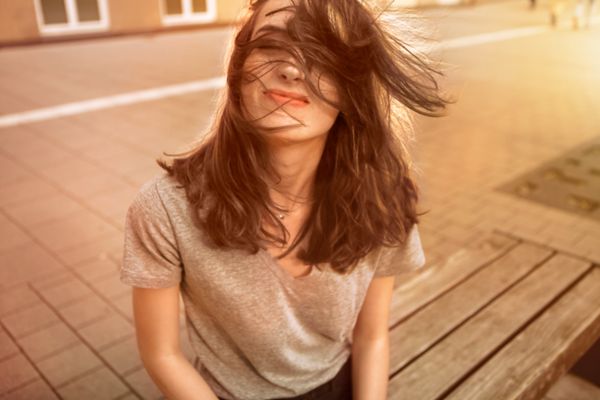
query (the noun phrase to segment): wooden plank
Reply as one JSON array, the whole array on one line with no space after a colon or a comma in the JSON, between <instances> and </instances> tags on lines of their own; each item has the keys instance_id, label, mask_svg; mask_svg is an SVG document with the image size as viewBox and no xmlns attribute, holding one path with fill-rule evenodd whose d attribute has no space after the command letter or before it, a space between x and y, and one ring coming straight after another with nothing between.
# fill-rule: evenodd
<instances>
[{"instance_id":1,"label":"wooden plank","mask_svg":"<svg viewBox=\"0 0 600 400\"><path fill-rule=\"evenodd\" d=\"M500 294L528 273L552 253L549 249L529 243L521 243L503 256L477 271L466 280L452 290L441 295L410 318L404 321L390 331L390 373L395 373L433 346L440 340L463 323ZM412 288L418 292L418 287Z\"/></svg>"},{"instance_id":2,"label":"wooden plank","mask_svg":"<svg viewBox=\"0 0 600 400\"><path fill-rule=\"evenodd\" d=\"M516 240L497 233L492 233L481 238L478 242L473 243L469 249L462 249L447 259L444 263L432 266L422 271L415 271L415 275L404 281L395 288L390 309L390 329L425 305L454 287L480 269L505 253L518 244Z\"/></svg>"},{"instance_id":3,"label":"wooden plank","mask_svg":"<svg viewBox=\"0 0 600 400\"><path fill-rule=\"evenodd\" d=\"M392 378L389 388L390 392L398 394L390 398L403 399L437 399L442 398L462 381L470 372L474 370L528 324L531 319L558 297L589 268L589 264L581 260L559 254L546 261L522 279L524 268L520 267L520 271L505 263L498 263L500 270L504 270L504 275L481 275L473 284L477 289L481 289L485 292L499 284L502 294L402 371ZM539 253L540 249L531 245L523 244L510 253L520 257L526 250L532 254ZM459 297L464 297L464 302L468 304L477 301L472 294L473 290L467 291L457 288L454 294ZM514 274L518 282L506 291L502 280L507 280ZM436 302L435 305L443 312L447 307L445 302ZM506 399L500 395L492 399ZM461 306L454 301L452 307ZM473 398L484 399L477 395Z\"/></svg>"},{"instance_id":4,"label":"wooden plank","mask_svg":"<svg viewBox=\"0 0 600 400\"><path fill-rule=\"evenodd\" d=\"M550 389L543 398L543 400L600 400L600 387L596 386L592 383L573 374L569 373L559 379Z\"/></svg>"},{"instance_id":5,"label":"wooden plank","mask_svg":"<svg viewBox=\"0 0 600 400\"><path fill-rule=\"evenodd\" d=\"M447 397L448 400L462 400L475 399L479 400L494 399L510 400L515 399L539 399L591 346L600 336L600 268L591 267L585 275L561 297L472 375ZM567 274L572 265L565 263L563 272Z\"/></svg>"}]
</instances>

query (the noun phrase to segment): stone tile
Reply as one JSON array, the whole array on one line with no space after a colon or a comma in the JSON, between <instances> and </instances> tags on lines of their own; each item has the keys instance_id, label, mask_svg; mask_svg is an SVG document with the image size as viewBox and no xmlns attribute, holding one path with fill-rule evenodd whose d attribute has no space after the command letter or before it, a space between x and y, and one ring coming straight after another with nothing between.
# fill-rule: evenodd
<instances>
[{"instance_id":1,"label":"stone tile","mask_svg":"<svg viewBox=\"0 0 600 400\"><path fill-rule=\"evenodd\" d=\"M61 396L65 400L79 400L83 399L90 400L112 400L129 392L129 390L118 377L105 367L103 367L57 389Z\"/></svg>"},{"instance_id":2,"label":"stone tile","mask_svg":"<svg viewBox=\"0 0 600 400\"><path fill-rule=\"evenodd\" d=\"M107 317L87 325L83 328L79 329L79 333L97 350L101 350L112 343L115 343L125 338L134 334L133 325L123 317L115 313L112 313Z\"/></svg>"},{"instance_id":3,"label":"stone tile","mask_svg":"<svg viewBox=\"0 0 600 400\"><path fill-rule=\"evenodd\" d=\"M26 179L31 179L33 176L31 172L24 168L17 162L9 158L4 155L0 155L0 185L3 185Z\"/></svg>"},{"instance_id":4,"label":"stone tile","mask_svg":"<svg viewBox=\"0 0 600 400\"><path fill-rule=\"evenodd\" d=\"M85 297L94 296L94 292L85 284L78 279L72 278L55 285L40 290L40 295L55 307L58 308L65 306Z\"/></svg>"},{"instance_id":5,"label":"stone tile","mask_svg":"<svg viewBox=\"0 0 600 400\"><path fill-rule=\"evenodd\" d=\"M118 265L111 259L107 256L101 258L96 258L76 264L73 267L78 276L83 280L89 283L94 282L98 280L118 273Z\"/></svg>"},{"instance_id":6,"label":"stone tile","mask_svg":"<svg viewBox=\"0 0 600 400\"><path fill-rule=\"evenodd\" d=\"M163 395L155 384L150 377L147 372L143 367L125 376L125 378L130 385L134 388L136 392L140 394L144 399L149 400L157 400L163 398Z\"/></svg>"},{"instance_id":7,"label":"stone tile","mask_svg":"<svg viewBox=\"0 0 600 400\"><path fill-rule=\"evenodd\" d=\"M111 299L112 304L120 311L123 313L130 322L133 322L133 310L132 297L131 293L127 293L127 294Z\"/></svg>"},{"instance_id":8,"label":"stone tile","mask_svg":"<svg viewBox=\"0 0 600 400\"><path fill-rule=\"evenodd\" d=\"M35 277L30 280L29 285L39 293L44 290L50 288L77 278L69 269L64 269L57 273L52 275L47 275L40 277Z\"/></svg>"},{"instance_id":9,"label":"stone tile","mask_svg":"<svg viewBox=\"0 0 600 400\"><path fill-rule=\"evenodd\" d=\"M11 204L23 203L22 202L47 196L55 195L60 192L56 187L40 178L35 177L8 183L5 185L0 185L0 206L4 207Z\"/></svg>"},{"instance_id":10,"label":"stone tile","mask_svg":"<svg viewBox=\"0 0 600 400\"><path fill-rule=\"evenodd\" d=\"M60 118L36 122L29 125L29 128L36 132L41 136L63 148L80 153L83 148L90 147L101 147L107 143L100 137L89 132L90 130L81 122L72 118Z\"/></svg>"},{"instance_id":11,"label":"stone tile","mask_svg":"<svg viewBox=\"0 0 600 400\"><path fill-rule=\"evenodd\" d=\"M2 400L58 400L57 396L46 382L40 379L38 379L9 393L2 397Z\"/></svg>"},{"instance_id":12,"label":"stone tile","mask_svg":"<svg viewBox=\"0 0 600 400\"><path fill-rule=\"evenodd\" d=\"M108 316L112 311L109 305L105 303L102 299L95 295L91 295L80 300L69 304L60 308L58 311L67 322L76 329L80 328L90 323Z\"/></svg>"},{"instance_id":13,"label":"stone tile","mask_svg":"<svg viewBox=\"0 0 600 400\"><path fill-rule=\"evenodd\" d=\"M139 188L141 185L149 180L158 173L160 172L157 167L149 168L145 166L140 166L140 167L128 173L127 177L134 186Z\"/></svg>"},{"instance_id":14,"label":"stone tile","mask_svg":"<svg viewBox=\"0 0 600 400\"><path fill-rule=\"evenodd\" d=\"M1 319L2 323L11 334L15 337L21 337L58 322L59 319L53 310L49 308L46 304L39 302L39 303L19 311L6 316Z\"/></svg>"},{"instance_id":15,"label":"stone tile","mask_svg":"<svg viewBox=\"0 0 600 400\"><path fill-rule=\"evenodd\" d=\"M514 231L515 234L525 231L532 234L536 234L541 231L545 230L548 225L548 221L535 214L529 214L521 212L517 215L514 215L512 219L513 223L511 231Z\"/></svg>"},{"instance_id":16,"label":"stone tile","mask_svg":"<svg viewBox=\"0 0 600 400\"><path fill-rule=\"evenodd\" d=\"M61 182L61 188L67 193L84 201L97 194L106 192L111 190L125 188L129 187L130 185L120 177L109 171L102 171L94 174L95 175L75 178Z\"/></svg>"},{"instance_id":17,"label":"stone tile","mask_svg":"<svg viewBox=\"0 0 600 400\"><path fill-rule=\"evenodd\" d=\"M16 345L12 339L5 330L0 327L0 360L4 359L19 353L19 350Z\"/></svg>"},{"instance_id":18,"label":"stone tile","mask_svg":"<svg viewBox=\"0 0 600 400\"><path fill-rule=\"evenodd\" d=\"M12 204L5 207L6 213L23 225L28 228L32 228L37 225L51 221L60 219L74 213L85 211L85 207L80 203L61 193L58 193L53 195L16 204Z\"/></svg>"},{"instance_id":19,"label":"stone tile","mask_svg":"<svg viewBox=\"0 0 600 400\"><path fill-rule=\"evenodd\" d=\"M144 166L149 169L157 167L155 160L154 162L155 157L147 154L134 151L130 151L126 158L121 155L114 155L99 161L102 166L113 173L121 175L127 175L129 172L137 170Z\"/></svg>"},{"instance_id":20,"label":"stone tile","mask_svg":"<svg viewBox=\"0 0 600 400\"><path fill-rule=\"evenodd\" d=\"M109 191L97 193L95 196L91 197L86 200L90 205L94 209L102 216L113 221L120 226L125 220L127 209L133 198L137 189L132 186L126 186L120 189L112 187Z\"/></svg>"},{"instance_id":21,"label":"stone tile","mask_svg":"<svg viewBox=\"0 0 600 400\"><path fill-rule=\"evenodd\" d=\"M31 290L26 284L21 284L9 289L0 291L0 317L12 312L25 308L39 302L40 300L36 293Z\"/></svg>"},{"instance_id":22,"label":"stone tile","mask_svg":"<svg viewBox=\"0 0 600 400\"><path fill-rule=\"evenodd\" d=\"M439 254L439 256L445 259L453 254L459 250L463 245L456 243L449 239L444 239L439 242L436 246L435 253Z\"/></svg>"},{"instance_id":23,"label":"stone tile","mask_svg":"<svg viewBox=\"0 0 600 400\"><path fill-rule=\"evenodd\" d=\"M458 223L454 222L455 223L448 224L444 229L444 236L451 237L453 241L464 244L466 244L470 242L479 236L479 232L477 232Z\"/></svg>"},{"instance_id":24,"label":"stone tile","mask_svg":"<svg viewBox=\"0 0 600 400\"><path fill-rule=\"evenodd\" d=\"M87 285L76 278L70 278L53 286L49 286L40 290L40 294L51 304L55 307L58 308L69 305L78 300L88 297L96 295Z\"/></svg>"},{"instance_id":25,"label":"stone tile","mask_svg":"<svg viewBox=\"0 0 600 400\"><path fill-rule=\"evenodd\" d=\"M32 243L30 236L20 227L12 221L4 216L5 215L0 214L0 252L4 251L17 246L27 245Z\"/></svg>"},{"instance_id":26,"label":"stone tile","mask_svg":"<svg viewBox=\"0 0 600 400\"><path fill-rule=\"evenodd\" d=\"M8 158L13 159L12 154L10 151L11 149L27 147L25 146L32 140L36 140L36 135L32 133L29 129L22 125L18 126L6 127L2 129L2 135L0 135L0 149L2 149L4 153L12 155Z\"/></svg>"},{"instance_id":27,"label":"stone tile","mask_svg":"<svg viewBox=\"0 0 600 400\"><path fill-rule=\"evenodd\" d=\"M577 229L573 229L573 224L551 223L543 228L537 233L542 237L546 237L549 243L553 240L562 242L566 243L573 244L585 235L583 231Z\"/></svg>"},{"instance_id":28,"label":"stone tile","mask_svg":"<svg viewBox=\"0 0 600 400\"><path fill-rule=\"evenodd\" d=\"M37 362L37 367L48 380L52 386L57 387L101 365L102 361L85 345L80 343L72 347L70 347L54 355Z\"/></svg>"},{"instance_id":29,"label":"stone tile","mask_svg":"<svg viewBox=\"0 0 600 400\"><path fill-rule=\"evenodd\" d=\"M132 151L132 147L128 144L124 144L114 140L110 141L103 141L102 145L98 145L94 144L93 145L84 147L80 149L80 153L88 159L95 161L100 161L110 157L117 156L126 156Z\"/></svg>"},{"instance_id":30,"label":"stone tile","mask_svg":"<svg viewBox=\"0 0 600 400\"><path fill-rule=\"evenodd\" d=\"M57 323L27 336L17 339L18 343L32 360L36 362L61 350L80 342L77 336L63 323Z\"/></svg>"},{"instance_id":31,"label":"stone tile","mask_svg":"<svg viewBox=\"0 0 600 400\"><path fill-rule=\"evenodd\" d=\"M112 215L109 217L111 221L114 225L118 227L119 230L124 231L125 227L125 221L126 209L125 212ZM121 254L117 254L116 257L112 257L115 261L119 261L119 259L121 256Z\"/></svg>"},{"instance_id":32,"label":"stone tile","mask_svg":"<svg viewBox=\"0 0 600 400\"><path fill-rule=\"evenodd\" d=\"M103 168L94 163L72 155L71 157L61 160L53 165L45 167L39 171L46 179L56 184L60 185L64 182L86 176L86 177L93 176L98 173L105 172Z\"/></svg>"},{"instance_id":33,"label":"stone tile","mask_svg":"<svg viewBox=\"0 0 600 400\"><path fill-rule=\"evenodd\" d=\"M142 366L142 362L140 358L137 346L137 342L135 336L129 338L113 345L103 349L100 353L104 360L109 364L120 374L125 374Z\"/></svg>"},{"instance_id":34,"label":"stone tile","mask_svg":"<svg viewBox=\"0 0 600 400\"><path fill-rule=\"evenodd\" d=\"M27 245L14 247L7 251L0 253L0 289L8 288L14 286L19 285L32 280L54 275L64 270L64 268L50 253L40 246L36 244L25 244Z\"/></svg>"},{"instance_id":35,"label":"stone tile","mask_svg":"<svg viewBox=\"0 0 600 400\"><path fill-rule=\"evenodd\" d=\"M119 254L119 260L121 257L123 246L123 234L121 233L117 235L110 233L98 237L92 241L83 244L79 244L65 249L56 255L66 266L75 266L86 261L114 259L113 254Z\"/></svg>"},{"instance_id":36,"label":"stone tile","mask_svg":"<svg viewBox=\"0 0 600 400\"><path fill-rule=\"evenodd\" d=\"M22 354L18 354L14 356L1 361L0 362L0 394L17 388L36 379L39 375L29 361Z\"/></svg>"},{"instance_id":37,"label":"stone tile","mask_svg":"<svg viewBox=\"0 0 600 400\"><path fill-rule=\"evenodd\" d=\"M439 241L443 239L434 232L431 231L423 226L424 227L419 227L419 229L421 233L421 241L424 248L427 249L433 248Z\"/></svg>"},{"instance_id":38,"label":"stone tile","mask_svg":"<svg viewBox=\"0 0 600 400\"><path fill-rule=\"evenodd\" d=\"M121 282L118 272L112 274L99 280L94 281L90 283L99 291L99 292L108 298L116 298L128 294L130 294L132 289L131 286L126 285Z\"/></svg>"},{"instance_id":39,"label":"stone tile","mask_svg":"<svg viewBox=\"0 0 600 400\"><path fill-rule=\"evenodd\" d=\"M65 150L64 148L36 135L31 135L26 145L5 148L5 151L17 159L24 165L39 172L48 167L54 167L56 164L73 157L73 153Z\"/></svg>"},{"instance_id":40,"label":"stone tile","mask_svg":"<svg viewBox=\"0 0 600 400\"><path fill-rule=\"evenodd\" d=\"M89 212L72 214L59 220L53 221L43 224L37 226L36 230L30 233L34 236L50 249L57 253L70 247L91 242L107 234L112 234L118 236L122 235L120 231L99 217Z\"/></svg>"}]
</instances>

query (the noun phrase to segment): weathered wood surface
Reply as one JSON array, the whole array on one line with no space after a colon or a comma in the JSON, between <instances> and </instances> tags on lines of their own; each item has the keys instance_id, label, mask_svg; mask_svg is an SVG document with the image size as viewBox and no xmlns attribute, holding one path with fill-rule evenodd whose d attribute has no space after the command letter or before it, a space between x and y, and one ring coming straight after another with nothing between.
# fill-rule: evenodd
<instances>
[{"instance_id":1,"label":"weathered wood surface","mask_svg":"<svg viewBox=\"0 0 600 400\"><path fill-rule=\"evenodd\" d=\"M543 398L543 400L600 400L600 388L585 380L575 375L568 373L559 379L557 383L553 385Z\"/></svg>"},{"instance_id":2,"label":"weathered wood surface","mask_svg":"<svg viewBox=\"0 0 600 400\"><path fill-rule=\"evenodd\" d=\"M392 350L390 362L390 369L392 373L401 369L425 352L474 315L521 277L529 272L535 264L550 256L550 251L545 249L526 244L518 247L476 271L450 290L442 292L436 299L423 307L408 319L404 321L390 331L390 341ZM420 287L415 285L412 290L419 292ZM434 364L433 368L437 370L438 366Z\"/></svg>"},{"instance_id":3,"label":"weathered wood surface","mask_svg":"<svg viewBox=\"0 0 600 400\"><path fill-rule=\"evenodd\" d=\"M512 287L441 341L433 348L394 377L390 383L391 390L399 394L395 398L437 399L443 397L461 382L467 376L521 329L542 309L550 304L555 299L588 269L588 264L559 254L542 265Z\"/></svg>"},{"instance_id":4,"label":"weathered wood surface","mask_svg":"<svg viewBox=\"0 0 600 400\"><path fill-rule=\"evenodd\" d=\"M468 378L448 399L540 399L552 384L568 371L600 335L600 268L588 268L586 275L533 321L527 327L508 343L491 359Z\"/></svg>"},{"instance_id":5,"label":"weathered wood surface","mask_svg":"<svg viewBox=\"0 0 600 400\"><path fill-rule=\"evenodd\" d=\"M563 375L600 335L600 269L585 261L527 242L516 242L494 234L479 248L467 251L442 266L425 271L396 290L392 309L390 339L391 348L390 369L391 377L388 391L390 399L478 399L539 399Z\"/></svg>"},{"instance_id":6,"label":"weathered wood surface","mask_svg":"<svg viewBox=\"0 0 600 400\"><path fill-rule=\"evenodd\" d=\"M390 317L390 328L445 292L450 290L469 276L506 252L516 245L517 241L502 235L493 234L483 238L469 249L464 249L451 256L445 263L428 268L423 271L416 271L416 276L409 280L400 283L394 291L391 304ZM404 279L400 276L399 280Z\"/></svg>"}]
</instances>

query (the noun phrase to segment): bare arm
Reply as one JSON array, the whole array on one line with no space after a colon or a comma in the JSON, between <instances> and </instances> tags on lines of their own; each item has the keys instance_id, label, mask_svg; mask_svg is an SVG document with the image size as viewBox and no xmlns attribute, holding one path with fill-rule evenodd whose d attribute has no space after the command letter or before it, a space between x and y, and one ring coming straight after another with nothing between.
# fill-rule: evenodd
<instances>
[{"instance_id":1,"label":"bare arm","mask_svg":"<svg viewBox=\"0 0 600 400\"><path fill-rule=\"evenodd\" d=\"M387 392L389 376L389 312L395 277L391 276L374 278L370 285L353 332L352 349L352 364L353 398L357 400L383 400L387 398Z\"/></svg>"},{"instance_id":2,"label":"bare arm","mask_svg":"<svg viewBox=\"0 0 600 400\"><path fill-rule=\"evenodd\" d=\"M133 287L133 306L136 332L138 347L142 361L151 378L166 397L171 400L205 399L210 400L217 400L218 398L206 382L185 357L180 349L179 336L179 286L159 289Z\"/></svg>"}]
</instances>

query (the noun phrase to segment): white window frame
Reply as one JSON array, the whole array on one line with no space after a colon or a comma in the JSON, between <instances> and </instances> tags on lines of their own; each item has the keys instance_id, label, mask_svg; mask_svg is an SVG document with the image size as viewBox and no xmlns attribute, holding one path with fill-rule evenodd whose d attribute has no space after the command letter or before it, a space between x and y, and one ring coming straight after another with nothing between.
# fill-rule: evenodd
<instances>
[{"instance_id":1,"label":"white window frame","mask_svg":"<svg viewBox=\"0 0 600 400\"><path fill-rule=\"evenodd\" d=\"M110 23L108 9L107 0L97 0L100 20L96 21L79 21L78 12L76 4L76 0L61 0L64 2L67 16L67 23L62 23L46 24L44 21L43 11L41 3L42 0L34 0L34 4L39 31L43 35L60 35L74 33L80 33L102 31L108 30Z\"/></svg>"},{"instance_id":2,"label":"white window frame","mask_svg":"<svg viewBox=\"0 0 600 400\"><path fill-rule=\"evenodd\" d=\"M164 4L164 0L159 0L159 4L163 25L178 25L200 23L207 23L215 21L217 16L216 9L217 11L217 5L216 0L206 0L207 8L207 12L193 12L192 5L192 0L178 0L182 2L182 14L176 15L170 15L166 13L167 11Z\"/></svg>"}]
</instances>

